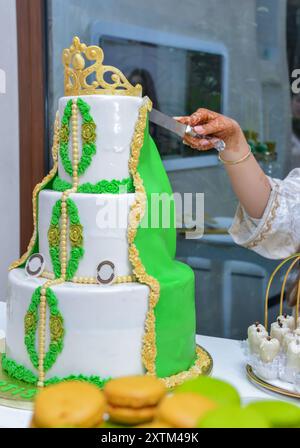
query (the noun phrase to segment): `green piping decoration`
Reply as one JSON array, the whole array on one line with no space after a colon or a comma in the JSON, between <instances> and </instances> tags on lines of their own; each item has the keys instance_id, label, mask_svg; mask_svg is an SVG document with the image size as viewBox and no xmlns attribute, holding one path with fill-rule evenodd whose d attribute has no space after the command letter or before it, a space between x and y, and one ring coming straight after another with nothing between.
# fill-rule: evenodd
<instances>
[{"instance_id":1,"label":"green piping decoration","mask_svg":"<svg viewBox=\"0 0 300 448\"><path fill-rule=\"evenodd\" d=\"M93 157L96 153L96 125L90 113L90 106L80 98L77 101L77 105L82 117L81 135L82 141L82 154L78 164L78 174L79 176L83 175L91 163ZM73 168L72 163L69 157L70 120L72 115L72 106L73 100L69 100L65 108L61 123L60 136L60 146L59 150L62 164L66 173L73 177Z\"/></svg>"},{"instance_id":2,"label":"green piping decoration","mask_svg":"<svg viewBox=\"0 0 300 448\"><path fill-rule=\"evenodd\" d=\"M74 380L85 381L95 385L101 389L105 386L105 385L110 379L111 378L103 379L98 376L92 375L94 376L88 376L80 374L78 375L70 375L64 378L56 377L51 378L45 381L45 386L49 385L56 384L63 381L70 381Z\"/></svg>"},{"instance_id":3,"label":"green piping decoration","mask_svg":"<svg viewBox=\"0 0 300 448\"><path fill-rule=\"evenodd\" d=\"M4 354L2 354L2 367L5 372L11 377L15 379L25 381L26 383L33 384L37 384L38 379L30 370L23 366L10 359Z\"/></svg>"},{"instance_id":4,"label":"green piping decoration","mask_svg":"<svg viewBox=\"0 0 300 448\"><path fill-rule=\"evenodd\" d=\"M67 281L72 279L76 273L80 262L84 254L83 241L83 228L80 222L78 209L75 203L72 199L68 198L66 202L67 206L67 212L70 220L69 235L70 243L71 245L70 258L67 265L66 278ZM53 207L50 225L48 231L48 235L49 251L52 263L55 278L61 278L60 246L60 240L61 236L60 232L59 223L61 215L61 200L58 200Z\"/></svg>"},{"instance_id":5,"label":"green piping decoration","mask_svg":"<svg viewBox=\"0 0 300 448\"><path fill-rule=\"evenodd\" d=\"M47 288L46 293L46 297L50 312L50 342L48 351L45 356L44 363L44 368L46 372L53 366L59 354L62 352L63 348L64 331L63 318L58 308L58 301L56 296L50 288ZM38 324L38 309L40 301L41 286L34 291L34 292L27 312L24 319L25 331L25 345L29 356L32 363L35 368L38 368L39 363L38 354L36 350L36 335Z\"/></svg>"},{"instance_id":6,"label":"green piping decoration","mask_svg":"<svg viewBox=\"0 0 300 448\"><path fill-rule=\"evenodd\" d=\"M36 349L36 332L38 324L38 314L37 310L40 302L40 294L41 286L34 291L32 296L30 304L24 319L25 335L24 340L25 344L30 360L34 367L38 368L38 362L39 364L38 355Z\"/></svg>"},{"instance_id":7,"label":"green piping decoration","mask_svg":"<svg viewBox=\"0 0 300 448\"><path fill-rule=\"evenodd\" d=\"M55 278L60 278L61 276L60 250L60 233L59 222L61 215L61 205L62 201L58 200L53 207L51 219L50 226L48 230L48 235L49 251L52 263Z\"/></svg>"},{"instance_id":8,"label":"green piping decoration","mask_svg":"<svg viewBox=\"0 0 300 448\"><path fill-rule=\"evenodd\" d=\"M15 361L9 358L4 354L2 356L2 368L10 377L30 384L37 385L38 381L38 377L32 372L28 369ZM79 374L80 375L71 375L62 378L58 377L53 377L45 381L45 385L47 386L52 384L56 384L63 381L69 381L74 380L85 381L95 385L102 389L104 386L111 378L102 379L101 377L92 375L93 376L87 376Z\"/></svg>"},{"instance_id":9,"label":"green piping decoration","mask_svg":"<svg viewBox=\"0 0 300 448\"><path fill-rule=\"evenodd\" d=\"M95 184L87 183L78 186L77 193L100 194L108 194L130 193L134 193L135 191L132 177L129 177L121 180L112 180L110 181L106 180L102 180ZM57 176L54 180L52 188L56 191L63 192L67 190L72 188L72 184L62 179ZM120 191L120 186L121 188L122 191Z\"/></svg>"}]
</instances>

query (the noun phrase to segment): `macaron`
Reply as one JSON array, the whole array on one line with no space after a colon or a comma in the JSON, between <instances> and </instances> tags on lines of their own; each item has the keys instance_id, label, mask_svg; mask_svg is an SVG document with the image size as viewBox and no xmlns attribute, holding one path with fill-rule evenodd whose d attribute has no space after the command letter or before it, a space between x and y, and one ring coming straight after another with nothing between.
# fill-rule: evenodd
<instances>
[{"instance_id":1,"label":"macaron","mask_svg":"<svg viewBox=\"0 0 300 448\"><path fill-rule=\"evenodd\" d=\"M78 381L68 381L46 387L37 394L34 406L34 415L31 423L31 427L36 428L90 428L102 426L103 421L103 417L105 410L105 400L103 392L98 388L90 383Z\"/></svg>"},{"instance_id":2,"label":"macaron","mask_svg":"<svg viewBox=\"0 0 300 448\"><path fill-rule=\"evenodd\" d=\"M179 393L166 396L161 402L158 408L157 415L156 414L157 419L168 423L171 427L178 428L196 428L196 425L200 418L210 411L217 408L218 404L211 400L196 393L187 392L185 393Z\"/></svg>"},{"instance_id":3,"label":"macaron","mask_svg":"<svg viewBox=\"0 0 300 448\"><path fill-rule=\"evenodd\" d=\"M201 376L194 379L186 381L175 389L175 393L190 392L195 393L208 398L220 405L235 405L239 406L241 402L239 394L235 388L230 384L224 381L214 378L203 376Z\"/></svg>"},{"instance_id":4,"label":"macaron","mask_svg":"<svg viewBox=\"0 0 300 448\"><path fill-rule=\"evenodd\" d=\"M300 428L300 407L293 404L281 401L276 401L266 400L250 403L246 408L246 409L254 411L258 413L266 419L269 423L272 428Z\"/></svg>"},{"instance_id":5,"label":"macaron","mask_svg":"<svg viewBox=\"0 0 300 448\"><path fill-rule=\"evenodd\" d=\"M108 382L104 388L104 392L107 402L107 411L112 421L119 423L131 425L135 425L149 421L153 419L156 413L157 405L164 396L166 392L166 387L163 381L153 376L130 376L113 379Z\"/></svg>"},{"instance_id":6,"label":"macaron","mask_svg":"<svg viewBox=\"0 0 300 448\"><path fill-rule=\"evenodd\" d=\"M265 418L257 412L237 406L224 406L226 407L221 407L208 413L202 418L200 418L197 424L199 428L269 428L270 426Z\"/></svg>"}]
</instances>

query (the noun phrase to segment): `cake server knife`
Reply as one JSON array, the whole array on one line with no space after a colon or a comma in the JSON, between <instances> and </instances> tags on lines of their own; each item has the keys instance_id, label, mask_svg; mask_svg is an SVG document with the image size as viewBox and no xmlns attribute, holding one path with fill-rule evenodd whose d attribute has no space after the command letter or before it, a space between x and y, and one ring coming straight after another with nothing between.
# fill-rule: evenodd
<instances>
[{"instance_id":1,"label":"cake server knife","mask_svg":"<svg viewBox=\"0 0 300 448\"><path fill-rule=\"evenodd\" d=\"M205 139L209 140L213 137L204 136L200 135L195 132L191 126L183 124L179 122L173 118L153 108L152 109L149 116L151 122L160 126L178 135L183 139L185 134L187 134L193 137L201 138L205 138ZM226 145L223 140L219 139L217 143L215 143L215 147L218 151L222 151L225 149Z\"/></svg>"}]
</instances>

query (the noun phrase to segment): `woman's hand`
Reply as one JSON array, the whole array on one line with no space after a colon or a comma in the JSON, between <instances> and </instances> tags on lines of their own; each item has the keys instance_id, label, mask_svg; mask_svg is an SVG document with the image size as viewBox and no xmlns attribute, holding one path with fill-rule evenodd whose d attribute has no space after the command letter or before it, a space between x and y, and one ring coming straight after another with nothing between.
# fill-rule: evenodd
<instances>
[{"instance_id":1,"label":"woman's hand","mask_svg":"<svg viewBox=\"0 0 300 448\"><path fill-rule=\"evenodd\" d=\"M249 148L243 133L238 123L232 119L215 112L202 108L200 108L190 116L176 117L176 120L184 124L192 126L196 133L204 137L202 138L193 137L187 134L185 136L184 143L197 150L208 150L213 148L218 139L222 139L226 144L226 152L231 151L240 152L242 148ZM209 139L205 139L206 135Z\"/></svg>"},{"instance_id":2,"label":"woman's hand","mask_svg":"<svg viewBox=\"0 0 300 448\"><path fill-rule=\"evenodd\" d=\"M229 176L234 191L249 215L255 218L261 218L266 207L270 195L271 187L269 181L251 153L246 159L250 149L243 133L238 123L234 120L220 114L201 108L190 116L184 117L175 117L179 122L191 126L202 138L193 137L186 134L184 138L184 143L198 150L208 150L215 147L216 139L221 139L226 143L226 148L221 154L222 161L225 163L225 168Z\"/></svg>"}]
</instances>

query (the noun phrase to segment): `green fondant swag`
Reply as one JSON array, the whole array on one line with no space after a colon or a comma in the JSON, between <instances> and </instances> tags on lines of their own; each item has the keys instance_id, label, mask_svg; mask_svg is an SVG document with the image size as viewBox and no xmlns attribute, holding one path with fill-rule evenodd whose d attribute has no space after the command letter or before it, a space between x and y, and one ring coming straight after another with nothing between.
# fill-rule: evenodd
<instances>
[{"instance_id":1,"label":"green fondant swag","mask_svg":"<svg viewBox=\"0 0 300 448\"><path fill-rule=\"evenodd\" d=\"M194 363L196 359L196 346L195 339L196 327L195 310L194 275L193 270L187 265L175 260L176 246L176 233L175 204L169 180L154 141L149 134L148 122L144 134L144 139L139 158L137 170L143 182L147 199L147 210L138 228L136 237L134 241L139 253L139 257L146 272L157 280L160 286L160 294L158 302L155 307L156 365L156 374L160 377L167 377L189 369ZM156 226L151 227L152 216L151 195L168 193L170 200L170 226L165 228L161 212Z\"/></svg>"}]
</instances>

